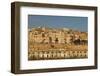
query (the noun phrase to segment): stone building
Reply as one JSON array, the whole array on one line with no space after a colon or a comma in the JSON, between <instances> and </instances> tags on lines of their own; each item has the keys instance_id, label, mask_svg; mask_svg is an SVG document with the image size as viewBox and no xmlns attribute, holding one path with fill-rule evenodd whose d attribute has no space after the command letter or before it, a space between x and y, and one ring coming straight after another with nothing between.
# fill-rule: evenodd
<instances>
[{"instance_id":1,"label":"stone building","mask_svg":"<svg viewBox=\"0 0 100 76\"><path fill-rule=\"evenodd\" d=\"M82 34L82 32L78 32L74 33L76 32L70 33L69 34L70 30L67 29L66 31L64 27L64 29L53 29L49 28L51 29L43 27L41 28L34 28L30 30L28 34L29 34L29 41L35 43L60 43L58 44L65 43L70 44L71 42L77 39L83 40L87 40L87 34L83 32Z\"/></svg>"},{"instance_id":2,"label":"stone building","mask_svg":"<svg viewBox=\"0 0 100 76\"><path fill-rule=\"evenodd\" d=\"M29 29L28 34L28 47L29 45L28 50L29 50L28 52L28 56L30 60L33 59L54 59L58 58L56 59L63 58L83 58L88 56L87 53L87 42L88 36L86 32L75 31L67 28L57 29L53 28L39 27L40 28L35 28ZM83 43L86 43L84 46ZM79 47L76 46L79 45Z\"/></svg>"}]
</instances>

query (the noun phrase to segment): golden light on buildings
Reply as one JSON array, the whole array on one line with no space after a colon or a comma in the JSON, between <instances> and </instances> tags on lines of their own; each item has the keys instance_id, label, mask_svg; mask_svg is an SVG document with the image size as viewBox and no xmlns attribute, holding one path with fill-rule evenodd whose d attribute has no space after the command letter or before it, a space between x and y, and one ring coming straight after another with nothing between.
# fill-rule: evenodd
<instances>
[{"instance_id":1,"label":"golden light on buildings","mask_svg":"<svg viewBox=\"0 0 100 76\"><path fill-rule=\"evenodd\" d=\"M69 59L78 58L87 58L88 56L88 52L87 54L88 50L87 48L88 46L88 34L85 32L83 32L71 30L67 28L57 29L52 28L38 27L40 28L35 28L29 29L28 34L28 59L31 60L37 60L41 59L39 60L44 59L42 60L49 59L67 59L71 58Z\"/></svg>"}]
</instances>

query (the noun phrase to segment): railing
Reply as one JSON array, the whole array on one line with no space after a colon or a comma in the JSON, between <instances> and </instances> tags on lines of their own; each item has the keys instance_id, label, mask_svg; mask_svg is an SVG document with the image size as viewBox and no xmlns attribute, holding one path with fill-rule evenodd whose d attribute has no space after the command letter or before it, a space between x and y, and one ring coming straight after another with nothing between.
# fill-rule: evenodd
<instances>
[{"instance_id":1,"label":"railing","mask_svg":"<svg viewBox=\"0 0 100 76\"><path fill-rule=\"evenodd\" d=\"M48 59L68 59L81 58L87 58L87 51L67 51L61 50L63 51L59 50L61 51L57 50L55 50L47 51L41 50L43 51L33 51L35 52L32 51L28 53L28 59L31 60L40 60L45 59L43 60Z\"/></svg>"}]
</instances>

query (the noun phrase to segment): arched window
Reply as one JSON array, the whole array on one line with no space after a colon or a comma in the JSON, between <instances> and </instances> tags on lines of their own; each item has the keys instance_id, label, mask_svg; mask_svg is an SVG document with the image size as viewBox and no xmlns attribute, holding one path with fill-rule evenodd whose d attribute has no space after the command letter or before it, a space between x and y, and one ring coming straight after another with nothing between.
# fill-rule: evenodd
<instances>
[{"instance_id":1,"label":"arched window","mask_svg":"<svg viewBox=\"0 0 100 76\"><path fill-rule=\"evenodd\" d=\"M55 43L59 43L57 42L59 41L57 37L55 40Z\"/></svg>"},{"instance_id":2,"label":"arched window","mask_svg":"<svg viewBox=\"0 0 100 76\"><path fill-rule=\"evenodd\" d=\"M42 33L42 37L45 37L45 35L46 34Z\"/></svg>"},{"instance_id":3,"label":"arched window","mask_svg":"<svg viewBox=\"0 0 100 76\"><path fill-rule=\"evenodd\" d=\"M49 43L52 43L52 39L53 38L49 37Z\"/></svg>"}]
</instances>

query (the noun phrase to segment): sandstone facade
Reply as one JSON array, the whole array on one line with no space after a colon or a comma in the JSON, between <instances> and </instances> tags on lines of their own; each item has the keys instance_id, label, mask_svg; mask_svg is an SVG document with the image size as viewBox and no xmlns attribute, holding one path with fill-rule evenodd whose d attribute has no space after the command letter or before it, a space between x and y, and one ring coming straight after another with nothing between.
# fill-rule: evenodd
<instances>
[{"instance_id":1,"label":"sandstone facade","mask_svg":"<svg viewBox=\"0 0 100 76\"><path fill-rule=\"evenodd\" d=\"M66 28L58 29L53 28L39 27L40 28L35 28L29 29L28 34L28 59L31 60L51 59L59 59L63 58L61 59L68 58L87 58L88 56L88 34L85 32L76 31L71 29Z\"/></svg>"},{"instance_id":2,"label":"sandstone facade","mask_svg":"<svg viewBox=\"0 0 100 76\"><path fill-rule=\"evenodd\" d=\"M29 42L36 43L56 43L61 44L62 43L71 44L73 41L78 39L83 40L87 40L87 33L83 32L76 31L72 31L69 29L70 30L66 29L52 29L43 27L41 28L36 28L30 29L28 35L29 33L28 37L29 35Z\"/></svg>"}]
</instances>

